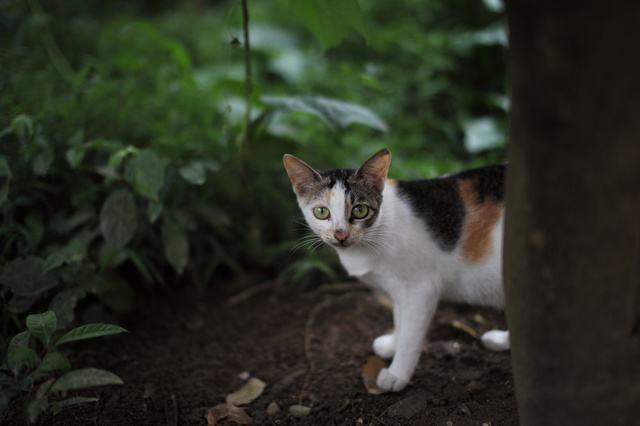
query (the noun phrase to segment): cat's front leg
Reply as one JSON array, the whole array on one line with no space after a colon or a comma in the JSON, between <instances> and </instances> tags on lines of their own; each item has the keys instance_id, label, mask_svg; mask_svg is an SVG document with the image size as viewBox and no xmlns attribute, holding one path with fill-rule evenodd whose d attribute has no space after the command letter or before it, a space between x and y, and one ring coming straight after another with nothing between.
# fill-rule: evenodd
<instances>
[{"instance_id":1,"label":"cat's front leg","mask_svg":"<svg viewBox=\"0 0 640 426\"><path fill-rule=\"evenodd\" d=\"M375 354L384 359L391 359L395 355L396 339L400 329L400 312L399 305L395 300L393 303L393 313L394 329L392 333L379 336L373 342L373 350Z\"/></svg>"},{"instance_id":2,"label":"cat's front leg","mask_svg":"<svg viewBox=\"0 0 640 426\"><path fill-rule=\"evenodd\" d=\"M395 335L395 354L389 367L381 370L377 379L377 386L386 391L399 391L405 388L409 382L414 372L420 357L422 346L428 326L437 306L439 297L439 289L434 283L425 283L421 285L403 286L394 295L394 303L398 305L400 328Z\"/></svg>"}]
</instances>

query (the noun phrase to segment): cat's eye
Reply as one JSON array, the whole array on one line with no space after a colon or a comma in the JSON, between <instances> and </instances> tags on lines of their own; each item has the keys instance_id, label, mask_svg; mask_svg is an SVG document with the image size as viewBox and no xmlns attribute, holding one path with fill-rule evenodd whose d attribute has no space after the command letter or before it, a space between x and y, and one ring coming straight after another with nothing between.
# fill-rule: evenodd
<instances>
[{"instance_id":1,"label":"cat's eye","mask_svg":"<svg viewBox=\"0 0 640 426\"><path fill-rule=\"evenodd\" d=\"M361 204L354 206L352 210L352 216L357 219L362 219L366 217L369 213L369 207L365 205Z\"/></svg>"},{"instance_id":2,"label":"cat's eye","mask_svg":"<svg viewBox=\"0 0 640 426\"><path fill-rule=\"evenodd\" d=\"M313 210L313 213L316 218L322 220L328 219L330 215L330 210L326 207L321 207L323 206L319 207L315 207Z\"/></svg>"}]
</instances>

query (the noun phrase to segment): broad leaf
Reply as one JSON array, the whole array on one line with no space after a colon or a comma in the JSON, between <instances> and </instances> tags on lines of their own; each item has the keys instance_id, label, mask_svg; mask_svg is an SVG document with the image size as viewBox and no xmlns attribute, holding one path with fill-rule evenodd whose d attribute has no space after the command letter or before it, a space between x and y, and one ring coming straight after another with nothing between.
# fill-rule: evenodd
<instances>
[{"instance_id":1,"label":"broad leaf","mask_svg":"<svg viewBox=\"0 0 640 426\"><path fill-rule=\"evenodd\" d=\"M127 332L127 330L119 326L110 324L94 323L96 324L86 324L75 328L65 334L56 341L56 346L75 341L84 340L99 337L118 334L120 333Z\"/></svg>"},{"instance_id":2,"label":"broad leaf","mask_svg":"<svg viewBox=\"0 0 640 426\"><path fill-rule=\"evenodd\" d=\"M154 223L160 216L161 215L163 210L163 206L160 202L150 201L148 205L147 211L147 215L150 223Z\"/></svg>"},{"instance_id":3,"label":"broad leaf","mask_svg":"<svg viewBox=\"0 0 640 426\"><path fill-rule=\"evenodd\" d=\"M167 259L179 275L182 274L188 263L189 257L189 244L187 236L183 229L176 223L170 220L163 220L162 236L164 247L164 252Z\"/></svg>"},{"instance_id":4,"label":"broad leaf","mask_svg":"<svg viewBox=\"0 0 640 426\"><path fill-rule=\"evenodd\" d=\"M386 131L389 127L380 117L370 110L362 106L338 100L321 97L311 96L290 97L288 96L264 96L261 100L265 103L286 112L299 112L311 114L318 117L326 124L334 130L338 130L343 129L352 124L361 124L382 131Z\"/></svg>"},{"instance_id":5,"label":"broad leaf","mask_svg":"<svg viewBox=\"0 0 640 426\"><path fill-rule=\"evenodd\" d=\"M0 274L0 282L9 288L15 295L22 296L36 296L56 286L58 282L56 278L50 275L43 273L43 262L40 258L33 256L15 259L6 265Z\"/></svg>"},{"instance_id":6,"label":"broad leaf","mask_svg":"<svg viewBox=\"0 0 640 426\"><path fill-rule=\"evenodd\" d=\"M48 407L48 403L46 399L34 399L28 404L27 409L27 415L30 423L35 423L42 414L46 411Z\"/></svg>"},{"instance_id":7,"label":"broad leaf","mask_svg":"<svg viewBox=\"0 0 640 426\"><path fill-rule=\"evenodd\" d=\"M68 371L71 367L69 360L60 352L54 351L46 354L37 370L37 374L38 373L44 374L56 371Z\"/></svg>"},{"instance_id":8,"label":"broad leaf","mask_svg":"<svg viewBox=\"0 0 640 426\"><path fill-rule=\"evenodd\" d=\"M159 201L158 195L164 184L164 163L154 151L146 149L139 152L128 162L126 169L126 180L130 183L137 193L153 201Z\"/></svg>"},{"instance_id":9,"label":"broad leaf","mask_svg":"<svg viewBox=\"0 0 640 426\"><path fill-rule=\"evenodd\" d=\"M137 228L137 216L135 203L133 197L129 191L125 190L116 190L106 200L102 208L100 216L100 228L105 241L115 248L120 249L127 245L133 237Z\"/></svg>"},{"instance_id":10,"label":"broad leaf","mask_svg":"<svg viewBox=\"0 0 640 426\"><path fill-rule=\"evenodd\" d=\"M53 384L55 380L55 378L50 378L41 384L36 392L36 398L39 399L43 399L47 394L49 390Z\"/></svg>"},{"instance_id":11,"label":"broad leaf","mask_svg":"<svg viewBox=\"0 0 640 426\"><path fill-rule=\"evenodd\" d=\"M38 154L34 159L32 168L33 172L36 176L43 176L47 174L53 162L54 158L54 152L50 145L46 145Z\"/></svg>"},{"instance_id":12,"label":"broad leaf","mask_svg":"<svg viewBox=\"0 0 640 426\"><path fill-rule=\"evenodd\" d=\"M367 39L368 35L364 17L361 11L357 0L288 0L288 6L311 30L325 49L338 44L350 34L354 30L360 33Z\"/></svg>"},{"instance_id":13,"label":"broad leaf","mask_svg":"<svg viewBox=\"0 0 640 426\"><path fill-rule=\"evenodd\" d=\"M184 165L179 168L179 173L182 178L188 182L195 185L202 185L206 180L206 171L205 164L201 161L192 161Z\"/></svg>"},{"instance_id":14,"label":"broad leaf","mask_svg":"<svg viewBox=\"0 0 640 426\"><path fill-rule=\"evenodd\" d=\"M33 368L38 365L39 359L36 353L31 348L18 346L9 345L7 352L7 366L16 375L24 368Z\"/></svg>"},{"instance_id":15,"label":"broad leaf","mask_svg":"<svg viewBox=\"0 0 640 426\"><path fill-rule=\"evenodd\" d=\"M20 114L13 119L11 125L13 130L20 140L24 143L30 141L34 134L34 126L33 119L29 116L25 114Z\"/></svg>"},{"instance_id":16,"label":"broad leaf","mask_svg":"<svg viewBox=\"0 0 640 426\"><path fill-rule=\"evenodd\" d=\"M56 402L51 405L51 409L54 415L58 414L64 409L69 407L87 403L100 401L99 399L94 397L83 397L77 396L75 397L71 397L61 401Z\"/></svg>"},{"instance_id":17,"label":"broad leaf","mask_svg":"<svg viewBox=\"0 0 640 426\"><path fill-rule=\"evenodd\" d=\"M94 387L96 386L115 385L123 384L123 381L116 375L108 371L94 368L84 368L67 372L55 382L51 389L51 392L55 392L64 393L71 390L76 390Z\"/></svg>"},{"instance_id":18,"label":"broad leaf","mask_svg":"<svg viewBox=\"0 0 640 426\"><path fill-rule=\"evenodd\" d=\"M57 319L55 313L50 310L40 314L33 314L26 317L26 324L27 328L32 335L42 341L46 348L49 346L50 340L57 327Z\"/></svg>"}]
</instances>

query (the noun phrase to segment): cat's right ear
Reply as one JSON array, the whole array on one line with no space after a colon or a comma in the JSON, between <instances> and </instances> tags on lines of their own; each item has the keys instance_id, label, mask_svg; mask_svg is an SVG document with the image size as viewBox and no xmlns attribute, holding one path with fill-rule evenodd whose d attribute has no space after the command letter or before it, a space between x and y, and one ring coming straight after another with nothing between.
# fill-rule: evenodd
<instances>
[{"instance_id":1,"label":"cat's right ear","mask_svg":"<svg viewBox=\"0 0 640 426\"><path fill-rule=\"evenodd\" d=\"M294 189L295 193L299 196L303 196L317 183L322 179L321 175L314 169L306 163L296 157L286 153L283 157L283 163Z\"/></svg>"}]
</instances>

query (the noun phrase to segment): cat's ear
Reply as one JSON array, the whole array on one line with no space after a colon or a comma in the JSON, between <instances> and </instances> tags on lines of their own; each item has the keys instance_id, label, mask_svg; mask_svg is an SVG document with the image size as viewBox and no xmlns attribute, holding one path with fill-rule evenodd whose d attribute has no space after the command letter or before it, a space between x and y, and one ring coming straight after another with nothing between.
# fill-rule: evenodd
<instances>
[{"instance_id":1,"label":"cat's ear","mask_svg":"<svg viewBox=\"0 0 640 426\"><path fill-rule=\"evenodd\" d=\"M373 186L380 192L384 189L384 185L387 175L391 160L391 155L388 149L385 148L373 154L369 159L368 158L356 172L356 176L362 179L369 184Z\"/></svg>"},{"instance_id":2,"label":"cat's ear","mask_svg":"<svg viewBox=\"0 0 640 426\"><path fill-rule=\"evenodd\" d=\"M295 193L299 196L304 196L307 190L322 179L321 175L314 169L306 163L298 158L289 154L285 154L283 157L283 163L294 189Z\"/></svg>"}]
</instances>

